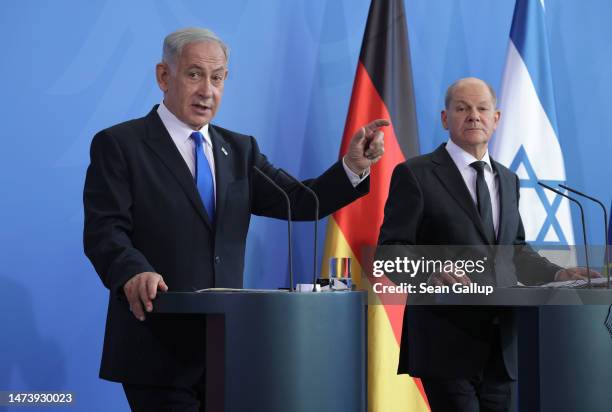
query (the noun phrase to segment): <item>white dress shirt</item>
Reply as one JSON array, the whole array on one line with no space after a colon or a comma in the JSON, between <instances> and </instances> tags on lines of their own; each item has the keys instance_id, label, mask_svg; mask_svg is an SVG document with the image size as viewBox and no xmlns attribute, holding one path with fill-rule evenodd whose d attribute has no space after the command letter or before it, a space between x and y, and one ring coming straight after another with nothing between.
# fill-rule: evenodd
<instances>
[{"instance_id":1,"label":"white dress shirt","mask_svg":"<svg viewBox=\"0 0 612 412\"><path fill-rule=\"evenodd\" d=\"M479 160L469 153L468 153L449 139L446 145L446 149L455 164L460 172L474 202L477 208L477 201L476 186L477 172L470 164ZM488 149L481 160L485 162L484 175L487 186L491 197L494 229L497 237L499 225L500 200L499 193L499 184L491 165Z\"/></svg>"},{"instance_id":2,"label":"white dress shirt","mask_svg":"<svg viewBox=\"0 0 612 412\"><path fill-rule=\"evenodd\" d=\"M189 137L195 131L201 132L203 136L203 148L205 156L208 161L212 175L214 194L216 200L216 188L215 165L211 138L209 132L209 125L205 124L200 130L195 130L181 121L172 113L168 110L163 101L159 105L157 112L162 122L166 128L170 136L181 154L193 177L195 178L196 163L195 154L195 141Z\"/></svg>"},{"instance_id":3,"label":"white dress shirt","mask_svg":"<svg viewBox=\"0 0 612 412\"><path fill-rule=\"evenodd\" d=\"M196 163L195 156L195 142L189 137L195 130L178 119L165 105L163 101L158 106L157 112L162 122L190 170L191 174L195 177L195 167ZM215 198L216 200L216 189L215 166L211 137L209 131L209 125L205 124L200 130L204 138L203 148L205 156L209 163L212 174ZM343 167L353 187L355 187L368 177L370 173L370 167L360 176L353 172L342 159Z\"/></svg>"}]
</instances>

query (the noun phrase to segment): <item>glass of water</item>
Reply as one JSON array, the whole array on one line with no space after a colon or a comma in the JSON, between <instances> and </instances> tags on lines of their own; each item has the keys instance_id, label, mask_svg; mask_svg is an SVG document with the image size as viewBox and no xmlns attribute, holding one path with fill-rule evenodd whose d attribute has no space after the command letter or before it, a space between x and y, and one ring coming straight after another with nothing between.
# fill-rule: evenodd
<instances>
[{"instance_id":1,"label":"glass of water","mask_svg":"<svg viewBox=\"0 0 612 412\"><path fill-rule=\"evenodd\" d=\"M329 264L329 272L330 290L351 290L352 286L351 269L351 257L331 257Z\"/></svg>"}]
</instances>

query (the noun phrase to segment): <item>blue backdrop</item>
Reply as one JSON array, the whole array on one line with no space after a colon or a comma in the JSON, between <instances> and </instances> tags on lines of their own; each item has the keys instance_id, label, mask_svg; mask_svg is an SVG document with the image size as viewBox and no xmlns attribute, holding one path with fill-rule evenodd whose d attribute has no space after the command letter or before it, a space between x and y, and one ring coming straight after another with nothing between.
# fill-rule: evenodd
<instances>
[{"instance_id":1,"label":"blue backdrop","mask_svg":"<svg viewBox=\"0 0 612 412\"><path fill-rule=\"evenodd\" d=\"M0 76L3 80L0 167L1 208L0 259L0 390L64 390L76 392L78 411L128 410L119 386L97 379L108 294L82 252L82 190L90 140L96 131L121 121L143 115L162 98L154 80L154 66L160 60L162 37L177 28L194 25L212 28L231 46L230 75L216 123L257 137L261 148L274 163L303 178L320 173L337 157L369 4L369 0L165 1L5 1L0 7L0 34L4 44ZM568 182L610 202L611 138L608 123L612 59L612 2L606 1L550 0L546 2L560 138L566 162ZM438 120L446 86L461 76L478 76L498 87L502 75L514 0L405 0L422 152L430 151L447 138ZM286 257L284 222L254 218L247 245L246 287L275 287L285 285ZM307 279L311 270L311 225L297 224L295 245L298 279ZM603 243L597 208L587 208L590 241Z\"/></svg>"}]
</instances>

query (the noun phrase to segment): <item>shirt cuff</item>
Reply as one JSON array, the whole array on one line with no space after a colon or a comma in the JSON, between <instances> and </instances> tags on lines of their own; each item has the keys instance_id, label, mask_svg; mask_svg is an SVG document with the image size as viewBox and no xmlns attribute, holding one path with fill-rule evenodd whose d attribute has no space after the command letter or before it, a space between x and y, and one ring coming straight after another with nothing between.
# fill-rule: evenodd
<instances>
[{"instance_id":1,"label":"shirt cuff","mask_svg":"<svg viewBox=\"0 0 612 412\"><path fill-rule=\"evenodd\" d=\"M359 175L354 172L347 166L343 156L342 161L342 163L345 171L353 187L356 187L368 177L370 173L370 169L369 167L361 174L363 175Z\"/></svg>"}]
</instances>

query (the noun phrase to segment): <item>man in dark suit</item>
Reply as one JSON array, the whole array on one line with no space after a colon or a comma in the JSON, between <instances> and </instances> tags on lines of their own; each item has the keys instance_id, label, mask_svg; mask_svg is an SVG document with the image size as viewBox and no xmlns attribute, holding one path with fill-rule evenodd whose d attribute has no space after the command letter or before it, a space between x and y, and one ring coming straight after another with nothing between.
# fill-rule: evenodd
<instances>
[{"instance_id":1,"label":"man in dark suit","mask_svg":"<svg viewBox=\"0 0 612 412\"><path fill-rule=\"evenodd\" d=\"M254 138L210 124L220 103L227 74L228 47L213 33L203 29L185 29L170 34L164 41L162 62L156 66L157 81L165 97L146 117L119 124L99 132L92 141L91 158L84 189L85 224L84 247L103 283L110 290L108 312L100 376L105 379L122 382L130 405L135 410L199 410L203 396L204 346L204 327L202 318L185 316L179 317L149 316L158 290L190 291L212 287L241 288L246 237L251 214L281 218L286 218L286 206L280 194L252 169L256 166L290 194L294 219L313 219L313 203L306 192L271 165L260 151ZM317 178L304 182L319 195L321 215L326 215L369 192L369 166L383 154L383 134L379 128L388 124L386 120L377 120L361 128L353 138L347 155Z\"/></svg>"},{"instance_id":2,"label":"man in dark suit","mask_svg":"<svg viewBox=\"0 0 612 412\"><path fill-rule=\"evenodd\" d=\"M530 283L585 277L583 268L563 269L538 255L526 243L518 206L519 182L515 174L489 157L487 146L500 118L493 89L480 79L468 78L459 80L449 87L441 117L442 123L451 138L431 153L411 159L397 166L393 174L379 238L380 245L464 245L481 256L493 256L493 267L486 279L477 279L478 283L488 283L500 286L517 285L516 273L528 273ZM407 306L404 315L398 373L407 373L422 380L432 411L506 411L510 409L512 384L516 377L516 327L513 311L499 308ZM450 272L431 273L427 281L431 285L468 284L475 279Z\"/></svg>"}]
</instances>

